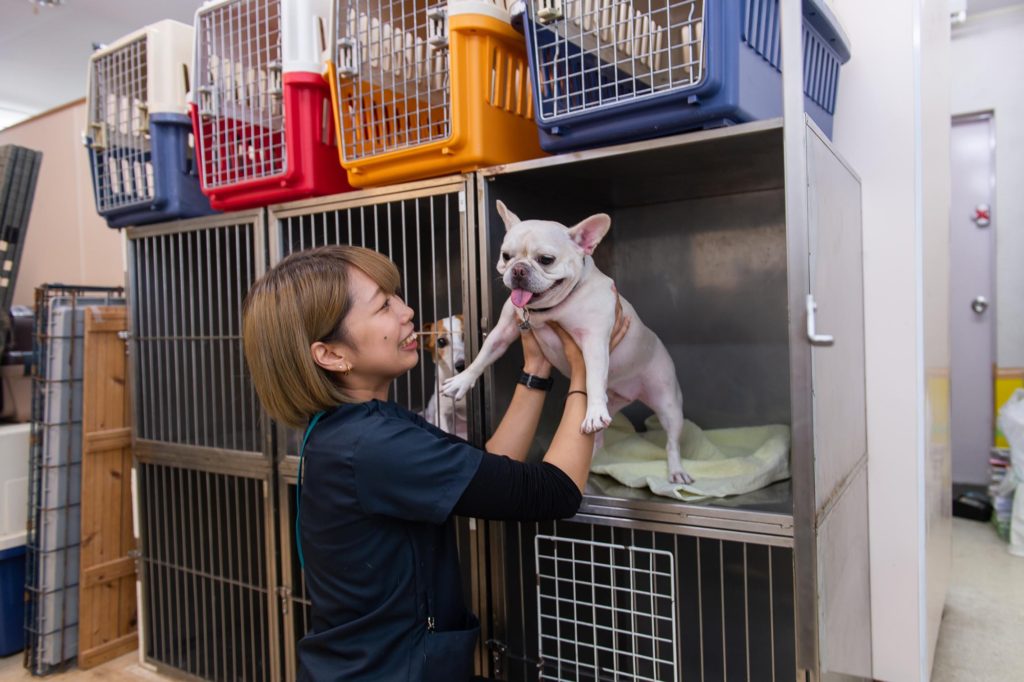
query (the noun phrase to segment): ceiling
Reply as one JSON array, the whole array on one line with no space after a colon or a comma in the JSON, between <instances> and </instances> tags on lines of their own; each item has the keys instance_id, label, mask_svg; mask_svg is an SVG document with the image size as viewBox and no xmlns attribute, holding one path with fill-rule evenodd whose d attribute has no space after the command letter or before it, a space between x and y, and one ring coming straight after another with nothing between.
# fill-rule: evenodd
<instances>
[{"instance_id":1,"label":"ceiling","mask_svg":"<svg viewBox=\"0 0 1024 682\"><path fill-rule=\"evenodd\" d=\"M94 43L107 43L154 21L169 18L191 24L196 9L202 4L201 0L65 0L63 5L55 7L38 7L29 0L0 0L0 102L0 129L36 114L83 97L86 89L86 65ZM1024 0L968 0L968 15L1024 4Z\"/></svg>"},{"instance_id":2,"label":"ceiling","mask_svg":"<svg viewBox=\"0 0 1024 682\"><path fill-rule=\"evenodd\" d=\"M28 0L0 0L0 91L0 128L41 112L85 96L88 58L94 43L108 43L149 23L168 18L192 24L195 11L203 3L199 0L67 0L59 7L38 7Z\"/></svg>"}]
</instances>

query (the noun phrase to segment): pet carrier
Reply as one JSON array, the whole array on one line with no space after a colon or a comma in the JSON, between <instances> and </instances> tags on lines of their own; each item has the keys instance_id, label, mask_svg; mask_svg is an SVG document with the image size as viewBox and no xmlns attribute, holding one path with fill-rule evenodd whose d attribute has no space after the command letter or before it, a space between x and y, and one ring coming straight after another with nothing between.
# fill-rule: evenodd
<instances>
[{"instance_id":1,"label":"pet carrier","mask_svg":"<svg viewBox=\"0 0 1024 682\"><path fill-rule=\"evenodd\" d=\"M203 215L211 212L209 203L200 190L195 167L186 97L193 30L189 25L165 19L134 32L95 52L90 59L88 79L87 126L84 139L89 155L97 212L114 228Z\"/></svg>"},{"instance_id":2,"label":"pet carrier","mask_svg":"<svg viewBox=\"0 0 1024 682\"><path fill-rule=\"evenodd\" d=\"M330 122L330 89L322 73L329 0L217 0L197 9L192 102L191 107L202 189L216 209L233 210L346 191L350 188L336 160L334 129Z\"/></svg>"},{"instance_id":3,"label":"pet carrier","mask_svg":"<svg viewBox=\"0 0 1024 682\"><path fill-rule=\"evenodd\" d=\"M782 98L778 0L532 0L517 2L512 11L516 21L524 22L542 147L547 151L566 151L651 138L687 130L782 116ZM834 14L819 0L803 0L804 86L806 110L818 126L830 137L840 66L850 58L848 42Z\"/></svg>"},{"instance_id":4,"label":"pet carrier","mask_svg":"<svg viewBox=\"0 0 1024 682\"><path fill-rule=\"evenodd\" d=\"M347 169L352 186L363 187L436 176L540 156L522 36L512 28L504 0L384 0L335 0L333 7L330 74L342 165Z\"/></svg>"}]
</instances>

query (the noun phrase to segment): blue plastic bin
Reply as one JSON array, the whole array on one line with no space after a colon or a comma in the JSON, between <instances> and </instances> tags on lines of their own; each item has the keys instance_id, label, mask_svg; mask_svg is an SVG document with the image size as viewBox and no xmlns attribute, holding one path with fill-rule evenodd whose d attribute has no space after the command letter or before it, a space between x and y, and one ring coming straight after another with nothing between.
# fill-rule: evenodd
<instances>
[{"instance_id":1,"label":"blue plastic bin","mask_svg":"<svg viewBox=\"0 0 1024 682\"><path fill-rule=\"evenodd\" d=\"M87 137L95 199L98 213L105 218L109 227L118 228L206 215L214 212L200 189L193 149L188 145L192 129L191 119L186 114L161 113L149 115L149 148L96 145L95 138Z\"/></svg>"},{"instance_id":2,"label":"blue plastic bin","mask_svg":"<svg viewBox=\"0 0 1024 682\"><path fill-rule=\"evenodd\" d=\"M524 0L514 10L526 36L542 148L552 153L658 137L680 132L782 116L778 0ZM830 137L840 66L850 58L848 42L833 13L819 0L803 0L804 87L807 113Z\"/></svg>"},{"instance_id":3,"label":"blue plastic bin","mask_svg":"<svg viewBox=\"0 0 1024 682\"><path fill-rule=\"evenodd\" d=\"M24 649L25 643L24 618L25 601L24 597L25 577L25 545L0 550L0 657L8 656Z\"/></svg>"}]
</instances>

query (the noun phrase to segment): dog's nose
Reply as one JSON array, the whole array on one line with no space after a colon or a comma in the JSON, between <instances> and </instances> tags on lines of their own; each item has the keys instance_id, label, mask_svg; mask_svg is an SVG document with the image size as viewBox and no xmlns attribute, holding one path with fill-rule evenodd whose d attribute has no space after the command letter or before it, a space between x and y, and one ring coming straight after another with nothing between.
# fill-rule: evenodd
<instances>
[{"instance_id":1,"label":"dog's nose","mask_svg":"<svg viewBox=\"0 0 1024 682\"><path fill-rule=\"evenodd\" d=\"M525 266L521 264L518 264L512 267L512 278L516 280L521 280L527 278L527 270Z\"/></svg>"},{"instance_id":2,"label":"dog's nose","mask_svg":"<svg viewBox=\"0 0 1024 682\"><path fill-rule=\"evenodd\" d=\"M457 372L461 372L465 370L466 365L464 360L460 360L455 363L455 368Z\"/></svg>"}]
</instances>

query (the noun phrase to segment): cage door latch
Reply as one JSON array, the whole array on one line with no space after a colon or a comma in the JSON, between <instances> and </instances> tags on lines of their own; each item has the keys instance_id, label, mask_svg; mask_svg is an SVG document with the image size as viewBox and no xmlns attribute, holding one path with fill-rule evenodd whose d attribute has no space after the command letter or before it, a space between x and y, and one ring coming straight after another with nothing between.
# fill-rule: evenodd
<instances>
[{"instance_id":1,"label":"cage door latch","mask_svg":"<svg viewBox=\"0 0 1024 682\"><path fill-rule=\"evenodd\" d=\"M359 72L359 52L357 42L348 36L337 41L337 52L338 56L337 67L337 77L341 80L355 79Z\"/></svg>"},{"instance_id":2,"label":"cage door latch","mask_svg":"<svg viewBox=\"0 0 1024 682\"><path fill-rule=\"evenodd\" d=\"M561 19L563 15L562 0L539 0L538 6L536 14L538 22L545 25Z\"/></svg>"},{"instance_id":3,"label":"cage door latch","mask_svg":"<svg viewBox=\"0 0 1024 682\"><path fill-rule=\"evenodd\" d=\"M826 346L833 345L835 341L834 336L825 334L818 334L816 330L816 313L817 305L812 294L808 294L806 298L806 318L807 329L806 331L808 339L812 345L817 345Z\"/></svg>"},{"instance_id":4,"label":"cage door latch","mask_svg":"<svg viewBox=\"0 0 1024 682\"><path fill-rule=\"evenodd\" d=\"M107 128L104 122L93 122L88 125L91 134L86 141L86 146L98 152L106 149L107 145Z\"/></svg>"},{"instance_id":5,"label":"cage door latch","mask_svg":"<svg viewBox=\"0 0 1024 682\"><path fill-rule=\"evenodd\" d=\"M446 7L442 6L437 6L427 10L428 28L428 38L427 42L433 47L439 50L448 47L448 36L447 13Z\"/></svg>"}]
</instances>

